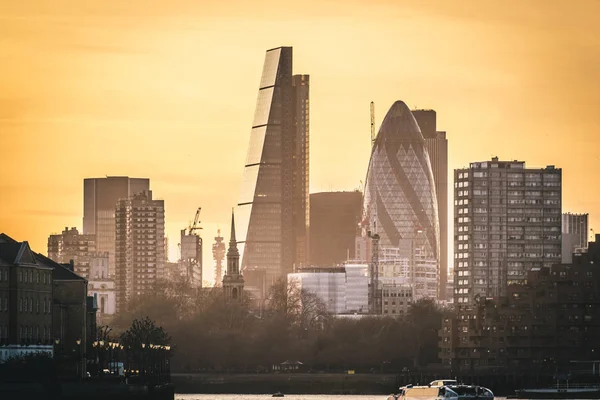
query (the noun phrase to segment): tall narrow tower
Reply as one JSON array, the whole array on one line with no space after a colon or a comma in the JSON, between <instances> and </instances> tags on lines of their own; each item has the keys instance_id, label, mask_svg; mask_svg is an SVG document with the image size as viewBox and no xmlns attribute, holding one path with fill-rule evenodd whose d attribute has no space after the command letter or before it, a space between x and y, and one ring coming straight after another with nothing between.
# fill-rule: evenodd
<instances>
[{"instance_id":1,"label":"tall narrow tower","mask_svg":"<svg viewBox=\"0 0 600 400\"><path fill-rule=\"evenodd\" d=\"M234 215L232 211L231 234L228 251L227 252L227 272L223 279L223 288L226 300L240 300L242 297L244 285L244 281L243 277L240 273L239 263L240 255L237 246L235 231Z\"/></svg>"},{"instance_id":2,"label":"tall narrow tower","mask_svg":"<svg viewBox=\"0 0 600 400\"><path fill-rule=\"evenodd\" d=\"M412 113L418 124L425 140L425 144L430 158L433 175L438 206L440 233L439 279L438 296L438 300L446 300L446 291L449 267L448 254L448 143L445 131L437 131L436 118L436 111L432 110L413 110Z\"/></svg>"},{"instance_id":3,"label":"tall narrow tower","mask_svg":"<svg viewBox=\"0 0 600 400\"><path fill-rule=\"evenodd\" d=\"M309 221L309 75L292 75L292 47L279 47L267 50L260 84L238 204L239 244L242 258L241 265L244 271L263 270L268 286L293 271L293 266L307 264L309 239L308 235Z\"/></svg>"},{"instance_id":4,"label":"tall narrow tower","mask_svg":"<svg viewBox=\"0 0 600 400\"><path fill-rule=\"evenodd\" d=\"M116 301L117 313L126 310L127 303L134 298L151 294L154 289L156 281L162 277L165 261L164 233L165 227L165 209L163 200L153 200L152 191L145 191L127 199L122 199L117 202L115 213L115 228L116 294Z\"/></svg>"},{"instance_id":5,"label":"tall narrow tower","mask_svg":"<svg viewBox=\"0 0 600 400\"><path fill-rule=\"evenodd\" d=\"M222 277L223 271L223 262L225 255L225 244L223 241L224 238L221 236L220 229L218 229L218 235L214 238L215 242L212 247L213 257L216 263L215 268L215 286L222 282L223 275Z\"/></svg>"}]
</instances>

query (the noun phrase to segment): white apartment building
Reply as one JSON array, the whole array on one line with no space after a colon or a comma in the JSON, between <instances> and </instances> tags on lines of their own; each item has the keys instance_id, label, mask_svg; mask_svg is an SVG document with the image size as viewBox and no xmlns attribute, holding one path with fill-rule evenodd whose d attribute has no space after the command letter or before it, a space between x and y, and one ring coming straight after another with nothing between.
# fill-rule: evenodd
<instances>
[{"instance_id":1,"label":"white apartment building","mask_svg":"<svg viewBox=\"0 0 600 400\"><path fill-rule=\"evenodd\" d=\"M305 289L315 294L325 303L327 311L333 314L355 314L368 313L368 285L369 281L368 272L368 264L347 264L342 267L330 268L322 268L293 273L288 274L288 282L296 282L301 289Z\"/></svg>"}]
</instances>

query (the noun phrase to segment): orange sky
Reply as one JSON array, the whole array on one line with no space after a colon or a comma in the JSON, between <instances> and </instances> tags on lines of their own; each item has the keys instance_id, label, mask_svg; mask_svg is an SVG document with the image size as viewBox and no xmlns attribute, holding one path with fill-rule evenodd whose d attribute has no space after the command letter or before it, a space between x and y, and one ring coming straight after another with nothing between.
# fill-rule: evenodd
<instances>
[{"instance_id":1,"label":"orange sky","mask_svg":"<svg viewBox=\"0 0 600 400\"><path fill-rule=\"evenodd\" d=\"M311 191L356 189L365 176L369 153L369 101L375 101L378 124L393 101L401 98L411 107L437 109L439 129L448 131L450 170L496 155L504 159L524 159L529 166L555 165L563 168L563 211L591 213L591 227L599 226L600 190L594 183L599 172L600 105L600 1L495 1L345 0L265 1L137 0L0 0L0 137L3 172L0 177L0 230L20 240L29 240L36 251L45 252L47 235L68 226L82 227L82 178L120 175L149 178L156 197L165 199L172 258L176 253L179 231L193 218L196 206L203 206L204 241L210 244L218 226L227 228L230 208L236 205L265 49L285 45L294 46L295 72L311 74ZM212 263L207 249L204 263Z\"/></svg>"}]
</instances>

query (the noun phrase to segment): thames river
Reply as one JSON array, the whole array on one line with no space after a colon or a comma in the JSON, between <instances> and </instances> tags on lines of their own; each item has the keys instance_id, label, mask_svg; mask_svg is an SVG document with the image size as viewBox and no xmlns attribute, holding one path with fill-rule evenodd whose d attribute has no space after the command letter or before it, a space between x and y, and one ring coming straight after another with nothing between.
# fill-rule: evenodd
<instances>
[{"instance_id":1,"label":"thames river","mask_svg":"<svg viewBox=\"0 0 600 400\"><path fill-rule=\"evenodd\" d=\"M272 399L272 396L268 394L260 395L226 394L175 394L175 400L263 400ZM386 400L388 395L295 395L289 394L291 395L285 395L284 399L293 400L363 400ZM503 397L495 397L496 400L507 400Z\"/></svg>"}]
</instances>

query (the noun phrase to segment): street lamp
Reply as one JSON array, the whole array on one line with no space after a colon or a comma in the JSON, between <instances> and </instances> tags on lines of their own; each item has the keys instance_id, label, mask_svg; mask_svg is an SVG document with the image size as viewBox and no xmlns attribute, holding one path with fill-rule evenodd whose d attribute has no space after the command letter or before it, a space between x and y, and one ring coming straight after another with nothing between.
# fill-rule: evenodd
<instances>
[{"instance_id":1,"label":"street lamp","mask_svg":"<svg viewBox=\"0 0 600 400\"><path fill-rule=\"evenodd\" d=\"M141 375L145 377L146 373L145 366L145 353L146 343L142 343L141 345L142 349L141 356Z\"/></svg>"},{"instance_id":2,"label":"street lamp","mask_svg":"<svg viewBox=\"0 0 600 400\"><path fill-rule=\"evenodd\" d=\"M77 359L76 366L77 364L77 373L79 378L81 378L81 372L80 368L82 367L81 362L81 338L78 338L76 341L77 347L77 351L76 355Z\"/></svg>"}]
</instances>

